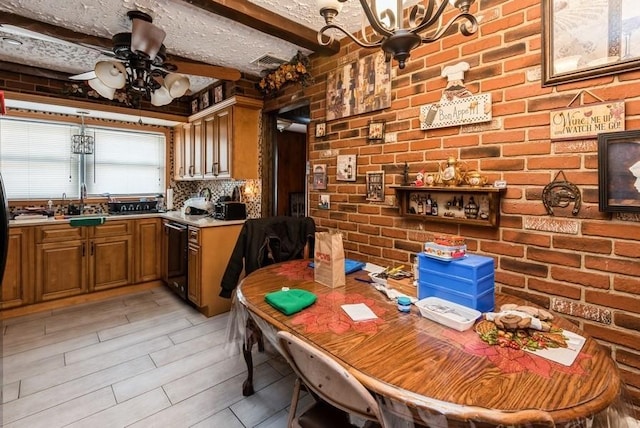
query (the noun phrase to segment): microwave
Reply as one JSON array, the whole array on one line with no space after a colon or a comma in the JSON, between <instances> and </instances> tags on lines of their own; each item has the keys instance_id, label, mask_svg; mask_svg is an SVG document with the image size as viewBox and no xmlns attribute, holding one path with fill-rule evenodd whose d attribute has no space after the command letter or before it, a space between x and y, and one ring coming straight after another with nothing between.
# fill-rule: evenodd
<instances>
[{"instance_id":1,"label":"microwave","mask_svg":"<svg viewBox=\"0 0 640 428\"><path fill-rule=\"evenodd\" d=\"M246 204L242 202L228 201L223 202L219 202L215 205L214 210L214 218L221 220L243 220L247 218Z\"/></svg>"}]
</instances>

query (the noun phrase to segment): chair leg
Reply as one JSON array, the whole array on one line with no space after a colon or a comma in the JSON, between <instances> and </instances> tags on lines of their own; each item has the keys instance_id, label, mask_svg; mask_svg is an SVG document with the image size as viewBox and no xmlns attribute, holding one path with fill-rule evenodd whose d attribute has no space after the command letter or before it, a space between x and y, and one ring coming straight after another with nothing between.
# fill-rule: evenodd
<instances>
[{"instance_id":1,"label":"chair leg","mask_svg":"<svg viewBox=\"0 0 640 428\"><path fill-rule=\"evenodd\" d=\"M294 421L296 417L297 408L299 399L300 390L301 382L299 378L296 378L294 386L290 409L289 413L288 424L288 428L293 428L299 425L294 425Z\"/></svg>"},{"instance_id":2,"label":"chair leg","mask_svg":"<svg viewBox=\"0 0 640 428\"><path fill-rule=\"evenodd\" d=\"M243 396L249 396L254 394L253 379L253 372L252 349L255 343L258 342L258 348L260 352L264 352L264 343L262 334L259 328L251 318L248 318L245 328L245 342L243 345L243 354L247 368L248 375L243 384Z\"/></svg>"}]
</instances>

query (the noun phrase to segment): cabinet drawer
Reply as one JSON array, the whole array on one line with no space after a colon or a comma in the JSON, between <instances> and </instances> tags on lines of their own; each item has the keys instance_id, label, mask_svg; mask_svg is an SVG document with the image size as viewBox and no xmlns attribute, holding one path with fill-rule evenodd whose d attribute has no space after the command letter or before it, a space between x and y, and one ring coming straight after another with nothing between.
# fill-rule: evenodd
<instances>
[{"instance_id":1,"label":"cabinet drawer","mask_svg":"<svg viewBox=\"0 0 640 428\"><path fill-rule=\"evenodd\" d=\"M35 235L36 243L40 243L57 242L73 240L82 239L86 238L86 232L87 228L83 227L72 227L68 224L60 224L56 225L44 226L36 227Z\"/></svg>"},{"instance_id":2,"label":"cabinet drawer","mask_svg":"<svg viewBox=\"0 0 640 428\"><path fill-rule=\"evenodd\" d=\"M188 230L188 242L191 244L200 245L200 229L191 227L189 227Z\"/></svg>"},{"instance_id":3,"label":"cabinet drawer","mask_svg":"<svg viewBox=\"0 0 640 428\"><path fill-rule=\"evenodd\" d=\"M90 234L91 237L105 237L112 236L127 235L132 233L131 229L131 225L132 221L123 220L121 221L108 221L101 225L92 228Z\"/></svg>"}]
</instances>

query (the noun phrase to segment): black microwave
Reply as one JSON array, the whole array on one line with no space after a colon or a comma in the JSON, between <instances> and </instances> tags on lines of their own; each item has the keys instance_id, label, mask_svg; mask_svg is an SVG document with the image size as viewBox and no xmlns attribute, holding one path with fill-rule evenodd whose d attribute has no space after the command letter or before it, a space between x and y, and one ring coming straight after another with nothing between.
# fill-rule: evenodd
<instances>
[{"instance_id":1,"label":"black microwave","mask_svg":"<svg viewBox=\"0 0 640 428\"><path fill-rule=\"evenodd\" d=\"M214 218L221 220L243 220L247 218L246 204L242 202L227 201L225 202L219 202L215 205Z\"/></svg>"}]
</instances>

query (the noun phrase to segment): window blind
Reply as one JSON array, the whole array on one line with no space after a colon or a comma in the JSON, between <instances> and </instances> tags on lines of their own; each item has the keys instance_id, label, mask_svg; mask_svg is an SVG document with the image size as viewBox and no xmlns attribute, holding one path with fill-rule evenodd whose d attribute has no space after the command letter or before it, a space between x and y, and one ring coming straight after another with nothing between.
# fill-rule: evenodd
<instances>
[{"instance_id":1,"label":"window blind","mask_svg":"<svg viewBox=\"0 0 640 428\"><path fill-rule=\"evenodd\" d=\"M84 176L88 196L107 193L118 195L163 193L165 168L165 134L145 133L101 128L86 128L86 133L95 137L94 155L85 155L85 171L81 171L83 155L71 154L71 135L80 133L80 126L9 118L0 118L0 167L2 171L8 198L13 199L60 199L65 192L68 199L78 199L80 186Z\"/></svg>"}]
</instances>

